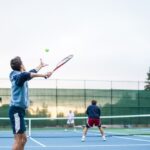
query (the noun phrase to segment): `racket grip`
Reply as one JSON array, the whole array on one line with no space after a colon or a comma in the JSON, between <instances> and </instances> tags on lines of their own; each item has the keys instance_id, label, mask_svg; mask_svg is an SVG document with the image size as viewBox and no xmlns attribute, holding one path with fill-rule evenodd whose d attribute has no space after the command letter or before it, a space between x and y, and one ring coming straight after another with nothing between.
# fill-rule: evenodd
<instances>
[{"instance_id":1,"label":"racket grip","mask_svg":"<svg viewBox=\"0 0 150 150\"><path fill-rule=\"evenodd\" d=\"M52 75L54 71L52 71L51 74ZM44 77L46 79L49 77Z\"/></svg>"}]
</instances>

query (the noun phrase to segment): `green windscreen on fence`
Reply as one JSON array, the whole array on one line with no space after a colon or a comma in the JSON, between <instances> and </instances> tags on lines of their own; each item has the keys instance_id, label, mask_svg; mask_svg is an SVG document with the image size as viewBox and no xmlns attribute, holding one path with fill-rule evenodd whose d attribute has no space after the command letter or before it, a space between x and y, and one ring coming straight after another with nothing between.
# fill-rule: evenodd
<instances>
[{"instance_id":1,"label":"green windscreen on fence","mask_svg":"<svg viewBox=\"0 0 150 150\"><path fill-rule=\"evenodd\" d=\"M76 116L85 116L85 111L89 104L90 105L92 99L97 100L97 105L102 109L102 115L125 115L146 114L150 114L150 92L143 89L140 85L144 85L143 83L133 82L125 82L91 81L62 81L57 80L57 82L49 80L45 81L40 79L40 84L37 84L39 81L34 80L36 87L29 88L30 107L29 107L27 115L29 117L33 116L40 117L62 117L66 116L70 109L74 112ZM0 99L1 97L0 106L0 117L8 117L8 109L10 101L10 88L0 88ZM52 87L44 87L45 84L52 85Z\"/></svg>"}]
</instances>

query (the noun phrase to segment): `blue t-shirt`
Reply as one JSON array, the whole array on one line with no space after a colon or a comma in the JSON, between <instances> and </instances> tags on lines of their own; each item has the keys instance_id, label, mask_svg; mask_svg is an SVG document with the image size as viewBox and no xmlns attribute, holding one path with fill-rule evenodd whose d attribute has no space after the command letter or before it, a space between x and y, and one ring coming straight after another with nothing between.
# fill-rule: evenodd
<instances>
[{"instance_id":1,"label":"blue t-shirt","mask_svg":"<svg viewBox=\"0 0 150 150\"><path fill-rule=\"evenodd\" d=\"M15 106L20 107L25 109L27 108L29 104L28 91L28 85L27 81L31 79L30 74L30 72L32 72L36 73L37 71L34 69L28 72L13 71L11 72L9 77L12 85L11 88L11 95L10 106Z\"/></svg>"},{"instance_id":2,"label":"blue t-shirt","mask_svg":"<svg viewBox=\"0 0 150 150\"><path fill-rule=\"evenodd\" d=\"M87 116L88 114L88 118L100 118L101 112L100 108L98 106L94 105L90 105L90 107L89 105L86 111Z\"/></svg>"}]
</instances>

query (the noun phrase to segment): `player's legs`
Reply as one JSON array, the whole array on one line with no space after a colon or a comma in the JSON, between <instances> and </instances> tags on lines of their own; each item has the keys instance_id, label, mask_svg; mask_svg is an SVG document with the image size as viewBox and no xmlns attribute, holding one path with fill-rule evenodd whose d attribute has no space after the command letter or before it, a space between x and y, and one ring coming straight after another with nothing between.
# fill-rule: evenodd
<instances>
[{"instance_id":1,"label":"player's legs","mask_svg":"<svg viewBox=\"0 0 150 150\"><path fill-rule=\"evenodd\" d=\"M98 127L104 141L106 140L106 138L104 132L101 126L99 127Z\"/></svg>"},{"instance_id":2,"label":"player's legs","mask_svg":"<svg viewBox=\"0 0 150 150\"><path fill-rule=\"evenodd\" d=\"M85 141L85 138L89 127L85 126L83 130L83 133L81 141Z\"/></svg>"},{"instance_id":3,"label":"player's legs","mask_svg":"<svg viewBox=\"0 0 150 150\"><path fill-rule=\"evenodd\" d=\"M26 134L24 133L22 134L15 134L14 139L13 150L24 150L24 147L26 143L27 139Z\"/></svg>"},{"instance_id":4,"label":"player's legs","mask_svg":"<svg viewBox=\"0 0 150 150\"><path fill-rule=\"evenodd\" d=\"M73 123L73 128L75 132L76 130L75 123Z\"/></svg>"},{"instance_id":5,"label":"player's legs","mask_svg":"<svg viewBox=\"0 0 150 150\"><path fill-rule=\"evenodd\" d=\"M68 122L65 127L65 131L67 131L69 127Z\"/></svg>"},{"instance_id":6,"label":"player's legs","mask_svg":"<svg viewBox=\"0 0 150 150\"><path fill-rule=\"evenodd\" d=\"M89 128L93 126L93 120L90 118L88 118L87 123L83 130L83 133L81 141L84 142Z\"/></svg>"},{"instance_id":7,"label":"player's legs","mask_svg":"<svg viewBox=\"0 0 150 150\"><path fill-rule=\"evenodd\" d=\"M76 129L75 128L74 120L70 119L69 120L68 118L66 127L65 131L69 130L67 129L69 128L73 128L75 132Z\"/></svg>"},{"instance_id":8,"label":"player's legs","mask_svg":"<svg viewBox=\"0 0 150 150\"><path fill-rule=\"evenodd\" d=\"M89 128L90 127L85 127L83 131L83 135L86 136L87 132Z\"/></svg>"},{"instance_id":9,"label":"player's legs","mask_svg":"<svg viewBox=\"0 0 150 150\"><path fill-rule=\"evenodd\" d=\"M25 115L25 110L21 108L13 106L11 108L10 106L9 114L10 120L12 127L14 135L14 139L13 150L24 150L25 142L26 144L27 138L25 132L26 130L24 117Z\"/></svg>"},{"instance_id":10,"label":"player's legs","mask_svg":"<svg viewBox=\"0 0 150 150\"><path fill-rule=\"evenodd\" d=\"M76 131L75 124L74 120L71 121L71 126L74 130L75 131Z\"/></svg>"},{"instance_id":11,"label":"player's legs","mask_svg":"<svg viewBox=\"0 0 150 150\"><path fill-rule=\"evenodd\" d=\"M101 120L100 119L96 119L94 120L95 126L97 126L101 134L104 141L106 140L104 131L103 130L101 126Z\"/></svg>"},{"instance_id":12,"label":"player's legs","mask_svg":"<svg viewBox=\"0 0 150 150\"><path fill-rule=\"evenodd\" d=\"M101 126L101 120L98 118L88 118L88 120L86 126L83 130L83 133L81 141L85 141L86 133L87 135L88 128L93 127L93 125L97 126L98 127L104 141L106 140L104 132Z\"/></svg>"}]
</instances>

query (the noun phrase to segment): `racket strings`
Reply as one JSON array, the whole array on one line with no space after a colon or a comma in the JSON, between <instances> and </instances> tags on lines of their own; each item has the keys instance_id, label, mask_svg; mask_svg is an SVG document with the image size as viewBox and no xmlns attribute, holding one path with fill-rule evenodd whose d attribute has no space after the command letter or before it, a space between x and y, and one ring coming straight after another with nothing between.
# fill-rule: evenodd
<instances>
[{"instance_id":1,"label":"racket strings","mask_svg":"<svg viewBox=\"0 0 150 150\"><path fill-rule=\"evenodd\" d=\"M66 57L59 62L54 70L54 71L69 61L73 56L74 55L70 55Z\"/></svg>"}]
</instances>

